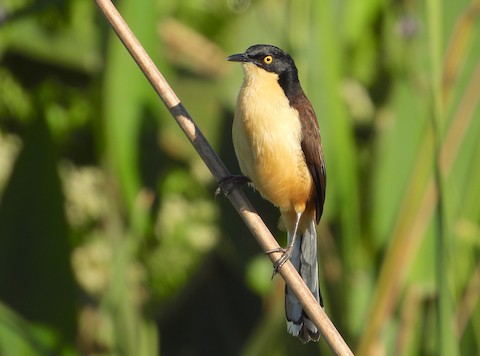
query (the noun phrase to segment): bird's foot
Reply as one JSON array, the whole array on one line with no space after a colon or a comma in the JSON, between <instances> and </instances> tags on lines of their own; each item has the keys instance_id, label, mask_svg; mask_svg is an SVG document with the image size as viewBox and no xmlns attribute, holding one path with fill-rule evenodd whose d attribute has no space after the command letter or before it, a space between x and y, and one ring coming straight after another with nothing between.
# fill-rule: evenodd
<instances>
[{"instance_id":1,"label":"bird's foot","mask_svg":"<svg viewBox=\"0 0 480 356\"><path fill-rule=\"evenodd\" d=\"M279 248L274 249L266 251L265 254L269 254L277 252L281 252L282 256L275 262L274 263L274 267L273 271L272 278L276 275L281 267L289 260L291 256L293 251L292 246L293 248L293 245L289 245L284 248L279 247Z\"/></svg>"},{"instance_id":2,"label":"bird's foot","mask_svg":"<svg viewBox=\"0 0 480 356\"><path fill-rule=\"evenodd\" d=\"M236 188L240 188L252 181L248 177L241 175L230 175L232 176L227 176L220 179L218 183L218 186L215 192L215 196L217 196L223 191L224 195L227 196Z\"/></svg>"}]
</instances>

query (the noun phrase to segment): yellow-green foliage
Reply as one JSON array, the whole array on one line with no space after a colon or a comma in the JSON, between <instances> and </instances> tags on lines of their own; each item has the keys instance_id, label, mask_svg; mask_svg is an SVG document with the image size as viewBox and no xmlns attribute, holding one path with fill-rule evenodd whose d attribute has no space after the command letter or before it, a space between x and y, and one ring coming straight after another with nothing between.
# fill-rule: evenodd
<instances>
[{"instance_id":1,"label":"yellow-green foliage","mask_svg":"<svg viewBox=\"0 0 480 356\"><path fill-rule=\"evenodd\" d=\"M287 335L283 315L283 286L279 276L270 281L271 265L231 206L220 196L214 197L215 182L92 0L7 1L0 3L0 355L91 354L120 355L231 355L330 354L325 341L305 346ZM317 113L324 147L328 179L325 213L319 228L319 266L326 311L354 352L361 355L480 354L480 78L479 1L287 0L172 0L122 1L115 2L124 18L231 171L239 173L229 134L236 96L242 80L240 67L224 61L227 55L243 51L252 44L272 43L289 51L296 60L301 82ZM277 227L277 211L246 187L247 194L282 245L285 237Z\"/></svg>"}]
</instances>

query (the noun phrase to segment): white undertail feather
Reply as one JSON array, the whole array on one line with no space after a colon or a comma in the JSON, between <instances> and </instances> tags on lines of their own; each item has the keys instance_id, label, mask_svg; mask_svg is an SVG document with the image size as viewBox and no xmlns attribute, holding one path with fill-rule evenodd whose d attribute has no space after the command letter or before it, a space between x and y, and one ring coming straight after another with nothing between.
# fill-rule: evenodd
<instances>
[{"instance_id":1,"label":"white undertail feather","mask_svg":"<svg viewBox=\"0 0 480 356\"><path fill-rule=\"evenodd\" d=\"M317 247L315 223L313 220L307 228L303 235L297 237L290 260L295 267L318 302L322 305L319 288L318 274ZM287 329L289 333L300 338L305 343L311 340L316 341L319 339L319 331L303 310L299 301L289 287L286 287L285 298L285 303L287 322ZM288 242L290 243L292 237L290 232L288 232Z\"/></svg>"}]
</instances>

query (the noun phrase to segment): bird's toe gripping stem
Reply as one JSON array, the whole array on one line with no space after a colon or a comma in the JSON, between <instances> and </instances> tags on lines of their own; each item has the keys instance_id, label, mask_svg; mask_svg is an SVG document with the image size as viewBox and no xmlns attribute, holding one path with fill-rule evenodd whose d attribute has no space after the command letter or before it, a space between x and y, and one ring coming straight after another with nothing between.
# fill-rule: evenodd
<instances>
[{"instance_id":1,"label":"bird's toe gripping stem","mask_svg":"<svg viewBox=\"0 0 480 356\"><path fill-rule=\"evenodd\" d=\"M221 178L218 182L218 186L215 192L215 196L219 195L223 190L224 195L227 196L236 188L240 188L252 181L248 177L241 175L230 175L232 176L228 176Z\"/></svg>"},{"instance_id":2,"label":"bird's toe gripping stem","mask_svg":"<svg viewBox=\"0 0 480 356\"><path fill-rule=\"evenodd\" d=\"M282 256L275 262L274 263L274 267L273 271L272 278L277 274L279 270L290 258L292 254L293 248L292 250L293 245L289 245L284 248L280 247L275 249L269 250L264 253L268 255L277 252L281 252Z\"/></svg>"}]
</instances>

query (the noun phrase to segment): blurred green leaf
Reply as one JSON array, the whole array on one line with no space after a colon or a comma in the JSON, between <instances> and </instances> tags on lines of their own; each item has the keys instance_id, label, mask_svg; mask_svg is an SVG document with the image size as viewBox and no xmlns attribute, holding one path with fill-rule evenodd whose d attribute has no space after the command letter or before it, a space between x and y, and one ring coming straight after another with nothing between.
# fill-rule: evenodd
<instances>
[{"instance_id":1,"label":"blurred green leaf","mask_svg":"<svg viewBox=\"0 0 480 356\"><path fill-rule=\"evenodd\" d=\"M27 356L32 355L43 355L55 353L61 355L74 355L73 348L66 348L60 349L58 346L58 333L49 328L38 325L33 325L20 317L2 303L0 303L0 353L4 355L23 355Z\"/></svg>"},{"instance_id":2,"label":"blurred green leaf","mask_svg":"<svg viewBox=\"0 0 480 356\"><path fill-rule=\"evenodd\" d=\"M272 284L268 277L272 275L272 267L271 262L262 255L260 255L251 260L247 267L246 274L246 279L249 286L257 293L261 295L265 295L271 288Z\"/></svg>"},{"instance_id":3,"label":"blurred green leaf","mask_svg":"<svg viewBox=\"0 0 480 356\"><path fill-rule=\"evenodd\" d=\"M0 298L26 318L51 327L58 335L60 344L73 346L76 330L74 298L74 282L69 260L70 252L69 232L63 209L63 197L57 170L57 158L54 145L44 121L38 118L28 129L23 139L23 149L19 154L4 192L0 207Z\"/></svg>"}]
</instances>

